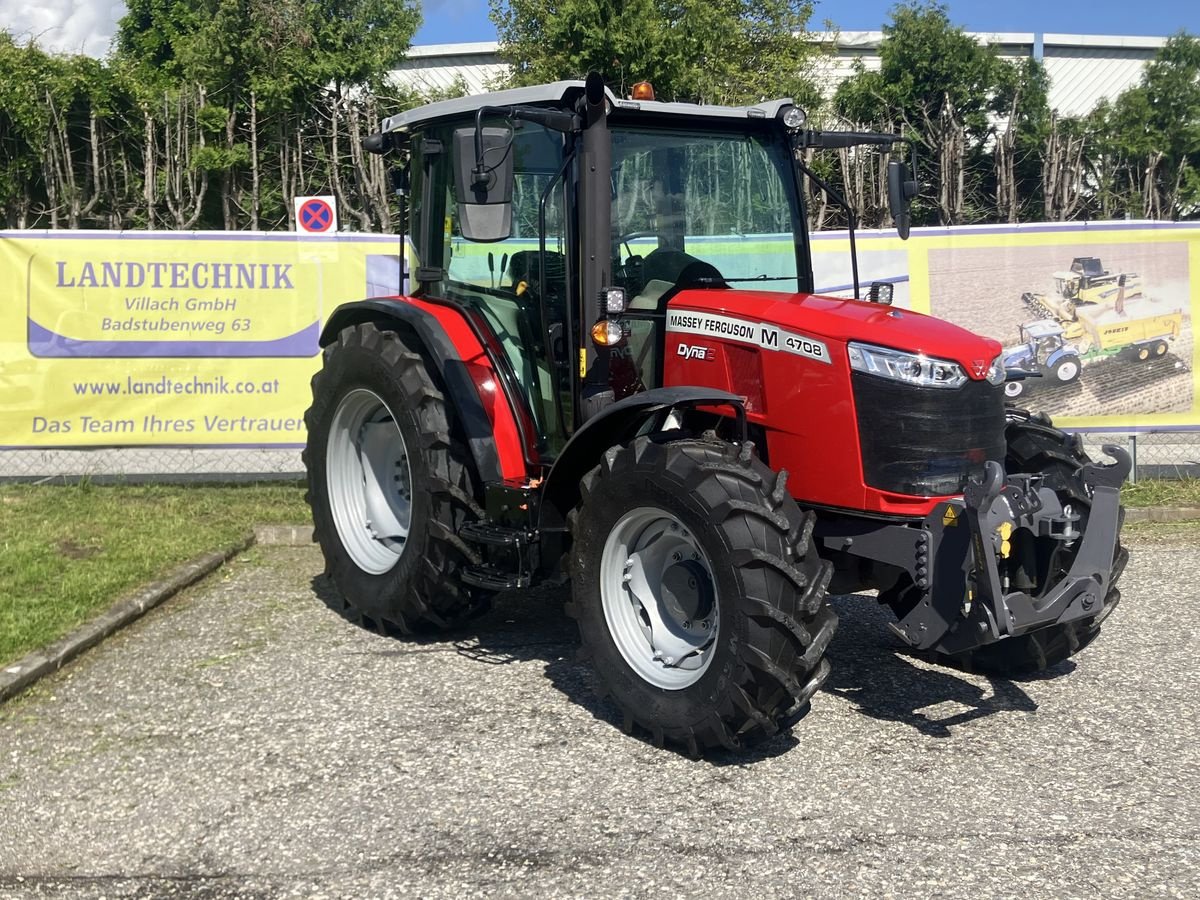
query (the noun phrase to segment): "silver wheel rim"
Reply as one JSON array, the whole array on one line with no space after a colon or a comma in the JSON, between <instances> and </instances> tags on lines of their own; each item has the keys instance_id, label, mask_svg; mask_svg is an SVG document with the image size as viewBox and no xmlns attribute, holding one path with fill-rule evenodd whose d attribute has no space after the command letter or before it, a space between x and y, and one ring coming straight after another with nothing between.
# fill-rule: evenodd
<instances>
[{"instance_id":1,"label":"silver wheel rim","mask_svg":"<svg viewBox=\"0 0 1200 900\"><path fill-rule=\"evenodd\" d=\"M1067 361L1062 364L1058 371L1059 381L1068 382L1074 379L1077 375L1079 371L1078 364L1072 361Z\"/></svg>"},{"instance_id":2,"label":"silver wheel rim","mask_svg":"<svg viewBox=\"0 0 1200 900\"><path fill-rule=\"evenodd\" d=\"M711 664L719 631L719 605L712 565L695 536L676 516L658 508L640 507L624 514L608 535L601 555L600 580L602 607L610 635L626 663L647 683L666 690L681 690L697 682ZM677 596L663 583L666 576L673 584L694 584L698 591Z\"/></svg>"},{"instance_id":3,"label":"silver wheel rim","mask_svg":"<svg viewBox=\"0 0 1200 900\"><path fill-rule=\"evenodd\" d=\"M360 388L347 393L340 402L333 418L326 447L326 476L331 514L343 546L355 564L369 574L381 574L392 569L405 550L411 524L412 504L412 482L406 446L394 417L384 402L370 390Z\"/></svg>"}]
</instances>

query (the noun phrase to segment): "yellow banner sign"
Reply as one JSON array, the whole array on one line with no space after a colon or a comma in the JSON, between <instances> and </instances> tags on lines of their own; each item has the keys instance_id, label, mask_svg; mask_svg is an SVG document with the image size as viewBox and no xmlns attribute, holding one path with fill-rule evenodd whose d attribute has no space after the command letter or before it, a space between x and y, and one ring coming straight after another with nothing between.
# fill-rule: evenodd
<instances>
[{"instance_id":1,"label":"yellow banner sign","mask_svg":"<svg viewBox=\"0 0 1200 900\"><path fill-rule=\"evenodd\" d=\"M99 445L293 446L304 443L303 412L309 401L309 380L319 364L318 333L325 317L342 302L396 293L401 282L397 238L385 236L344 236L332 241L277 234L218 233L212 234L45 232L0 232L0 272L8 289L0 314L0 447L59 447Z\"/></svg>"},{"instance_id":2,"label":"yellow banner sign","mask_svg":"<svg viewBox=\"0 0 1200 900\"><path fill-rule=\"evenodd\" d=\"M309 380L320 364L317 341L325 317L342 302L397 293L401 274L396 236L348 235L309 238L292 234L59 232L0 232L0 398L0 448L120 445L235 446L299 446L305 439L303 413L310 401ZM887 231L859 235L860 280L892 283L896 305L931 313L1001 341L1008 368L1028 371L1031 377L1007 385L1016 404L1048 412L1069 429L1115 430L1200 429L1200 370L1192 327L1200 297L1200 227L1171 223L1091 223L1083 224L917 229L906 243ZM845 295L852 289L846 234L815 234L811 243L817 291ZM462 250L460 263L483 282L492 277L485 253ZM791 237L784 235L727 247L728 253L774 252L771 239L790 249Z\"/></svg>"}]
</instances>

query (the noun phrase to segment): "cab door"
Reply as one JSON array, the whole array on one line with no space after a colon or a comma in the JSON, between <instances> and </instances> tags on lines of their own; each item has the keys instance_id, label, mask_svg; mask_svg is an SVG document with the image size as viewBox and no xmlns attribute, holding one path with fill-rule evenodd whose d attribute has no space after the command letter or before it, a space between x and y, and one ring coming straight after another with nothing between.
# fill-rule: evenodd
<instances>
[{"instance_id":1,"label":"cab door","mask_svg":"<svg viewBox=\"0 0 1200 900\"><path fill-rule=\"evenodd\" d=\"M573 411L565 322L572 297L570 273L571 232L568 211L570 173L562 171L569 138L542 126L522 121L505 122L511 136L504 146L485 152L485 164L492 164L499 154L508 154L512 164L512 197L511 234L497 241L478 241L466 237L460 215L456 173L463 141L455 141L455 131L474 127L473 119L430 128L413 142L414 206L414 270L421 284L414 295L447 301L473 311L487 326L503 351L503 363L511 373L512 402L524 404L535 427L538 450L546 462L554 457L570 435ZM540 221L545 218L544 251Z\"/></svg>"}]
</instances>

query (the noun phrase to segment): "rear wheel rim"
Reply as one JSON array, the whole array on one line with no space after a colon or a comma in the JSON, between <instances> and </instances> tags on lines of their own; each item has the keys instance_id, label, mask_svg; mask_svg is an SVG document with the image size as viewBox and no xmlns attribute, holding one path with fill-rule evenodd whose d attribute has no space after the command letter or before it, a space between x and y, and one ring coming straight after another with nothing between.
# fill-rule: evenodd
<instances>
[{"instance_id":1,"label":"rear wheel rim","mask_svg":"<svg viewBox=\"0 0 1200 900\"><path fill-rule=\"evenodd\" d=\"M1065 361L1060 366L1058 370L1058 377L1060 381L1067 382L1071 381L1078 375L1079 369L1078 364L1072 361Z\"/></svg>"},{"instance_id":2,"label":"rear wheel rim","mask_svg":"<svg viewBox=\"0 0 1200 900\"><path fill-rule=\"evenodd\" d=\"M639 507L624 514L610 531L601 554L600 575L601 600L606 623L615 646L630 668L647 683L666 690L681 690L699 681L711 663L720 626L719 605L712 565L698 539L675 515L655 507Z\"/></svg>"},{"instance_id":3,"label":"rear wheel rim","mask_svg":"<svg viewBox=\"0 0 1200 900\"><path fill-rule=\"evenodd\" d=\"M365 572L378 575L392 570L407 546L412 517L412 481L406 445L393 415L384 402L371 390L360 388L348 392L339 403L331 424L326 449L326 474L330 511L341 542L353 562Z\"/></svg>"}]
</instances>

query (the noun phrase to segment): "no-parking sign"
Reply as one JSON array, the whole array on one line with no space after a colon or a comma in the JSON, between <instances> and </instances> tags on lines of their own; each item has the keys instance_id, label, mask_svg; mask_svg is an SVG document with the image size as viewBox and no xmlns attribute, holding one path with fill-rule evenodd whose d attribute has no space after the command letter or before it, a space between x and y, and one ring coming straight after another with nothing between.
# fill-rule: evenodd
<instances>
[{"instance_id":1,"label":"no-parking sign","mask_svg":"<svg viewBox=\"0 0 1200 900\"><path fill-rule=\"evenodd\" d=\"M297 231L309 234L334 234L338 231L336 201L333 196L301 196L294 199Z\"/></svg>"}]
</instances>

